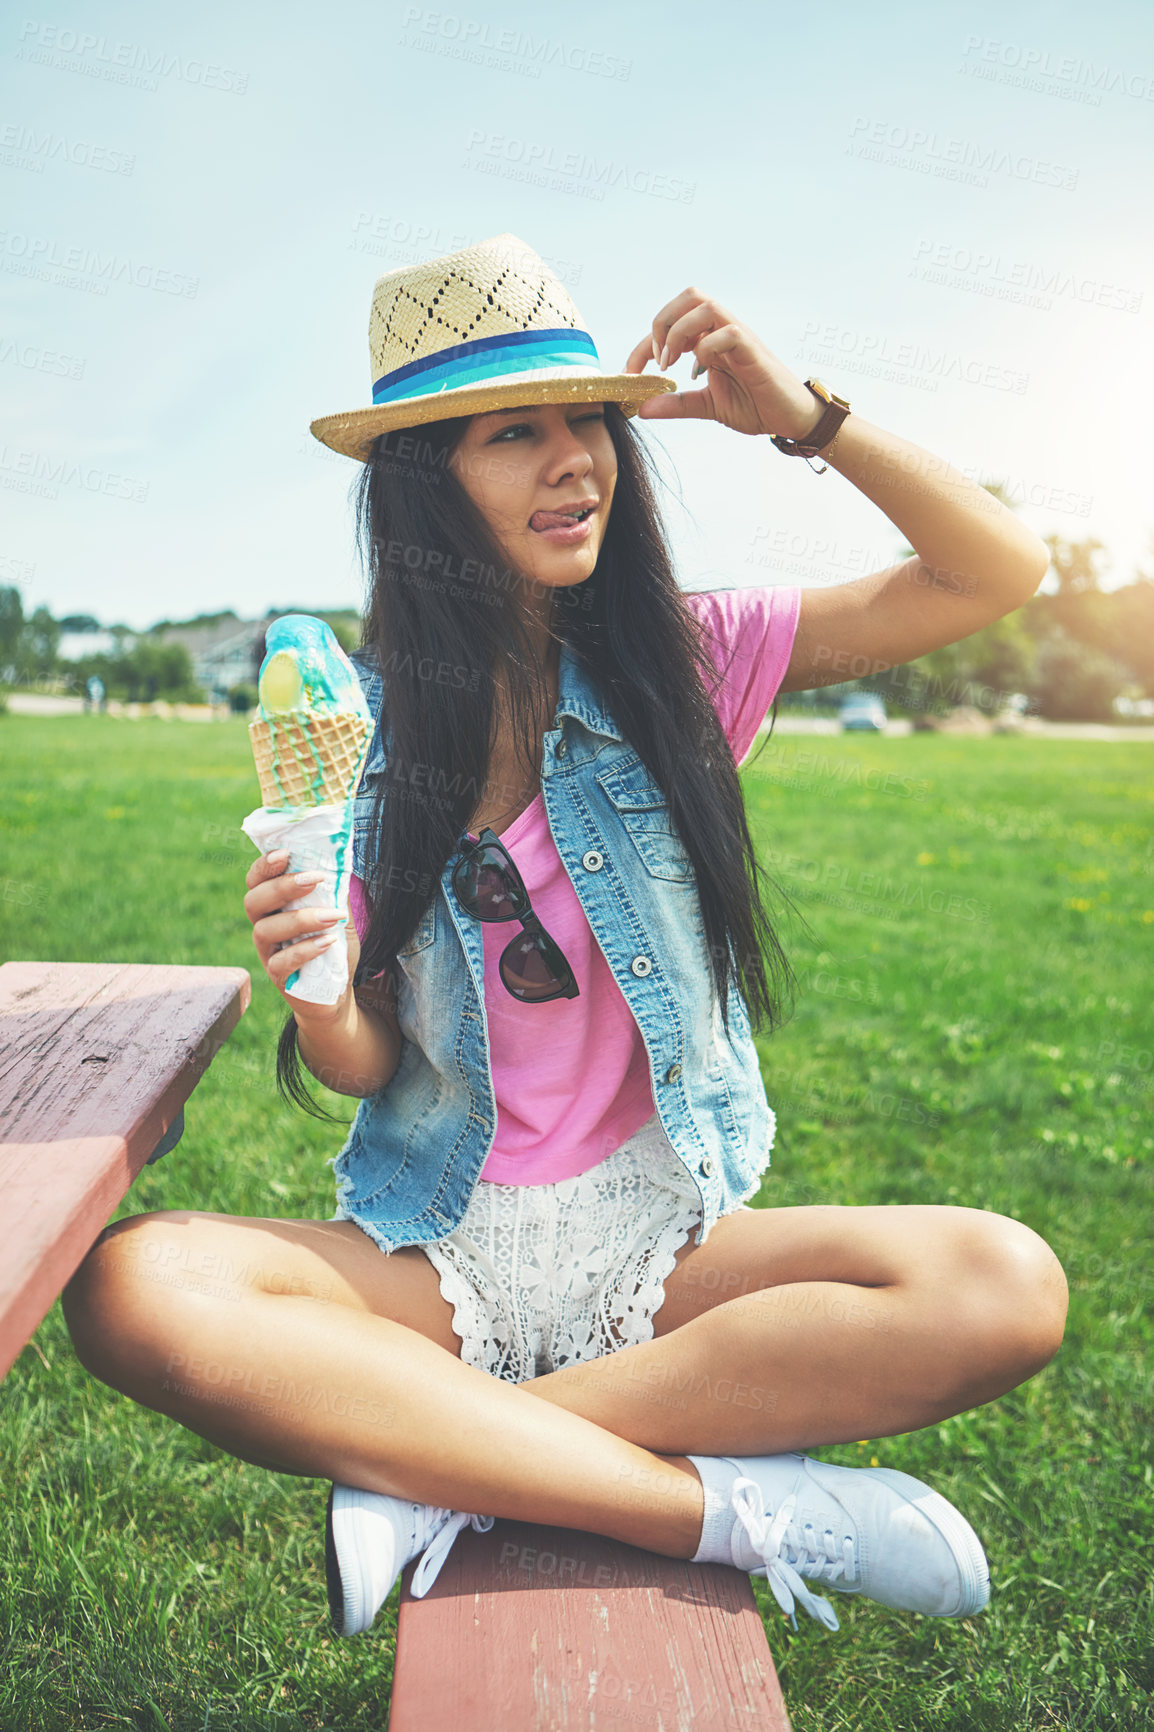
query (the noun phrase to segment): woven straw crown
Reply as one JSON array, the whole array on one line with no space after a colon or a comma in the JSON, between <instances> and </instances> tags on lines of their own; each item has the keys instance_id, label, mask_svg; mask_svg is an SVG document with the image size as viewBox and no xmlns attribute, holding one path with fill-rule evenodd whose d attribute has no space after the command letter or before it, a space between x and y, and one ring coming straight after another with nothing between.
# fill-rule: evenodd
<instances>
[{"instance_id":1,"label":"woven straw crown","mask_svg":"<svg viewBox=\"0 0 1154 1732\"><path fill-rule=\"evenodd\" d=\"M322 417L310 423L314 437L340 453L367 462L372 442L382 432L454 416L522 405L613 400L631 416L642 400L678 387L667 377L639 374L605 375L600 369L596 348L564 286L538 255L514 235L506 233L448 255L382 275L375 284L369 325L372 407Z\"/></svg>"}]
</instances>

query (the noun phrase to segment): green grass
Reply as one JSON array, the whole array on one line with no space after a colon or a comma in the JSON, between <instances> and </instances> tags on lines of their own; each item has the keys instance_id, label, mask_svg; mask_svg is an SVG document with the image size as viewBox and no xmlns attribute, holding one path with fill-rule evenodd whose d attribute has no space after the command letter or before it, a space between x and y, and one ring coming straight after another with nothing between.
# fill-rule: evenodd
<instances>
[{"instance_id":1,"label":"green grass","mask_svg":"<svg viewBox=\"0 0 1154 1732\"><path fill-rule=\"evenodd\" d=\"M1151 1396L1148 1370L1154 1029L1148 1011L1154 903L1151 748L1083 742L789 736L771 740L743 772L751 823L768 868L808 921L785 924L802 991L787 1028L760 1043L767 1090L780 1122L764 1204L948 1202L999 1210L1027 1222L1053 1244L1069 1275L1072 1302L1065 1347L1045 1371L1008 1397L921 1433L820 1452L847 1464L877 1459L929 1479L976 1524L991 1559L994 1595L986 1613L959 1626L838 1599L842 1633L832 1637L802 1615L794 1635L761 1583L757 1589L796 1731L1134 1727L1150 1725ZM364 1643L329 1640L320 1525L327 1484L255 1469L96 1382L76 1362L57 1303L3 1385L0 1422L5 1528L0 1726L13 1732L123 1727L161 1732L378 1732L387 1715L397 1595ZM236 826L257 799L244 725L11 717L0 719L0 955L19 958L241 964L253 972L253 1006L191 1100L183 1143L140 1178L115 1217L169 1206L321 1218L333 1212L331 1156L342 1133L281 1106L272 1085L281 1002L258 968L240 898L252 849ZM351 1111L348 1100L317 1091L330 1110Z\"/></svg>"}]
</instances>

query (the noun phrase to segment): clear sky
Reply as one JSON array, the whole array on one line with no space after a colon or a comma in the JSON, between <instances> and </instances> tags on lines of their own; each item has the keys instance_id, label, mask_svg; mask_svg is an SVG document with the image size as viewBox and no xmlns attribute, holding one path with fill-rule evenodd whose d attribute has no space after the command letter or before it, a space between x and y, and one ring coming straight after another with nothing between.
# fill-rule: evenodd
<instances>
[{"instance_id":1,"label":"clear sky","mask_svg":"<svg viewBox=\"0 0 1154 1732\"><path fill-rule=\"evenodd\" d=\"M0 28L0 583L18 583L26 603L134 626L210 610L360 605L349 490L359 468L311 438L311 418L369 404L368 312L378 274L508 230L542 253L566 284L609 370L617 370L665 301L690 284L718 298L800 376L817 375L865 416L984 480L1003 477L1033 530L1106 543L1108 587L1130 580L1151 546L1154 109L1154 9L1144 0L1099 5L881 2L878 6L590 2L577 10L508 0L451 10L371 0L152 6L60 0L50 10L6 9ZM905 539L852 485L712 423L646 429L672 490L665 513L684 585L843 582L893 561Z\"/></svg>"}]
</instances>

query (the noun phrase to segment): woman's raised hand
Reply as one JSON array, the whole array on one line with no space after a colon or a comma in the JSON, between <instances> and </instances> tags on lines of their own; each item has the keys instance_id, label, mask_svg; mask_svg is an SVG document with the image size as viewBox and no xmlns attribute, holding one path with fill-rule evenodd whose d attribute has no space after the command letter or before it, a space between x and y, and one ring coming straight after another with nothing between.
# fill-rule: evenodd
<instances>
[{"instance_id":1,"label":"woman's raised hand","mask_svg":"<svg viewBox=\"0 0 1154 1732\"><path fill-rule=\"evenodd\" d=\"M283 850L259 856L247 871L244 910L253 927L253 941L265 973L299 1021L315 1025L339 1021L347 1012L352 983L360 955L360 947L351 913L346 926L349 985L336 1005L312 1004L285 993L284 984L288 977L327 946L323 932L332 927L339 941L338 913L314 907L286 911L285 905L301 897L326 875L322 873L285 873L289 856ZM304 939L304 933L323 931L320 938Z\"/></svg>"},{"instance_id":2,"label":"woman's raised hand","mask_svg":"<svg viewBox=\"0 0 1154 1732\"><path fill-rule=\"evenodd\" d=\"M745 434L781 435L796 440L811 431L821 416L821 405L795 373L719 303L690 286L671 301L654 317L651 332L637 344L624 364L626 373L641 373L652 358L664 371L686 353L695 355L694 378L707 371L707 385L703 389L658 395L643 402L637 411L641 419L710 418Z\"/></svg>"}]
</instances>

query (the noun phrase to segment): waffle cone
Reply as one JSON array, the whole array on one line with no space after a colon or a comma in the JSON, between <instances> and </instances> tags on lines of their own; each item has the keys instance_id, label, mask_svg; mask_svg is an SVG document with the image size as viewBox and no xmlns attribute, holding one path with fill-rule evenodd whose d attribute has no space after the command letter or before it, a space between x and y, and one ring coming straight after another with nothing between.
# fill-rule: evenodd
<instances>
[{"instance_id":1,"label":"waffle cone","mask_svg":"<svg viewBox=\"0 0 1154 1732\"><path fill-rule=\"evenodd\" d=\"M278 720L275 729L259 715L249 723L249 731L264 807L275 809L290 807L305 808L348 801L356 791L373 726L371 720L351 712L328 714L293 712Z\"/></svg>"}]
</instances>

